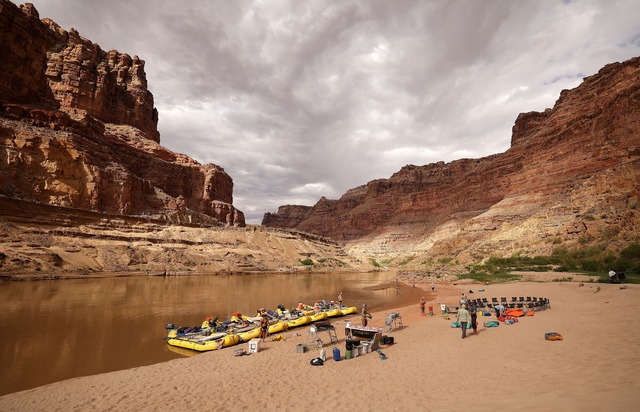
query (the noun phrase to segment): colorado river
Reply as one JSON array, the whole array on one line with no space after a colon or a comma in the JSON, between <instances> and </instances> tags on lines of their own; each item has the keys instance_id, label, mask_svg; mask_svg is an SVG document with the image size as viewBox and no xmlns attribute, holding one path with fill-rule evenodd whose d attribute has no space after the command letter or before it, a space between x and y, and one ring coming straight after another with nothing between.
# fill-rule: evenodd
<instances>
[{"instance_id":1,"label":"colorado river","mask_svg":"<svg viewBox=\"0 0 640 412\"><path fill-rule=\"evenodd\" d=\"M217 316L224 320L235 311L254 316L258 307L275 308L279 304L289 307L297 306L298 302L312 303L317 299L334 300L343 291L344 305L360 307L366 302L373 309L393 303L398 297L398 289L372 287L393 280L393 272L367 273L260 274L252 275L207 275L172 277L119 277L98 279L10 282L0 282L0 326L5 335L0 344L0 358L3 367L0 373L0 395L31 388L66 379L153 364L183 356L168 349L163 340L166 335L165 324L170 323L185 326L199 325L206 316Z\"/></svg>"}]
</instances>

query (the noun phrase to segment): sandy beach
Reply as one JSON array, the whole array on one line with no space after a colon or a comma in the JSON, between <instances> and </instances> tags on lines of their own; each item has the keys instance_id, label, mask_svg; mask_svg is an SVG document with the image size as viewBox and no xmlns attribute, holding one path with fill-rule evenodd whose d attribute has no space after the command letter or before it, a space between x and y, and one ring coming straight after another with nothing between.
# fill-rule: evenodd
<instances>
[{"instance_id":1,"label":"sandy beach","mask_svg":"<svg viewBox=\"0 0 640 412\"><path fill-rule=\"evenodd\" d=\"M434 316L421 317L418 302L401 302L400 307L373 313L372 325L384 327L384 314L397 311L402 315L404 327L392 331L396 344L380 347L388 359L382 360L375 352L345 361L344 322L360 323L359 316L334 320L343 361L336 362L331 359L332 345L327 345L327 360L323 366L310 366L309 361L320 354L318 348L302 354L296 352L296 345L307 340L308 326L283 333L284 341L266 340L258 353L236 358L233 347L160 364L64 381L0 397L0 411L64 411L77 410L160 411L176 409L194 411L278 410L283 411L350 409L400 411L413 410L436 411L458 408L476 411L627 411L636 409L640 398L640 383L637 378L640 365L640 330L634 326L635 309L640 298L640 285L621 285L569 282L541 282L537 281L490 285L466 284L437 285L435 294L431 296L429 284L420 285L434 310ZM551 308L523 318L513 325L485 328L482 323L496 317L478 317L479 335L462 340L460 329L450 328L454 317L447 319L440 315L439 303L454 305L462 292L475 291L470 297L534 296L550 298ZM545 341L545 332L557 332L563 335L563 341Z\"/></svg>"}]
</instances>

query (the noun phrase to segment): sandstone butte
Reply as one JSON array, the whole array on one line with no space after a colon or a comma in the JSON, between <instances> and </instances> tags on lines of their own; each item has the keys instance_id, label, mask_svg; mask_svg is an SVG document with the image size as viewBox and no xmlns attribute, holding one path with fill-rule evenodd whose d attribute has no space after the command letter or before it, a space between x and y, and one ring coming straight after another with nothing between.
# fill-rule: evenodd
<instances>
[{"instance_id":1,"label":"sandstone butte","mask_svg":"<svg viewBox=\"0 0 640 412\"><path fill-rule=\"evenodd\" d=\"M446 164L442 162L421 166L407 165L387 179L379 179L349 190L337 200L322 198L313 206L281 206L276 213L265 213L262 224L266 226L297 229L333 238L342 244L349 255L421 262L452 259L462 264L477 262L491 256L505 257L520 253L527 256L549 255L558 244L568 247L587 247L597 244L615 252L640 239L640 58L636 57L625 62L606 65L597 74L587 77L576 89L562 91L552 110L519 114L512 129L511 146L506 152L477 159L461 159Z\"/></svg>"},{"instance_id":2,"label":"sandstone butte","mask_svg":"<svg viewBox=\"0 0 640 412\"><path fill-rule=\"evenodd\" d=\"M233 180L221 167L211 164L203 165L184 155L172 152L161 146L153 95L148 91L143 59L113 50L105 51L73 29L66 31L49 19L41 19L33 5L28 3L19 7L7 0L0 0L0 272L5 277L34 274L38 277L108 272L186 273L204 271L278 270L281 264L298 265L303 256L341 256L342 252L335 242L312 235L245 227L244 214L233 206Z\"/></svg>"},{"instance_id":3,"label":"sandstone butte","mask_svg":"<svg viewBox=\"0 0 640 412\"><path fill-rule=\"evenodd\" d=\"M311 257L317 270L372 269L367 257L412 258L448 257L464 264L487 256L548 252L554 244L602 240L613 250L638 241L639 71L639 59L608 65L573 91L564 91L553 109L519 115L513 128L512 146L507 152L487 157L421 166L406 166L388 179L380 179L349 191L338 200L321 199L315 206L282 206L276 214L266 214L262 226L245 226L243 213L233 207L233 180L220 166L200 163L162 147L157 127L158 115L146 82L143 59L113 50L106 52L73 29L66 31L49 19L40 19L37 10L29 3L19 7L7 0L0 2L0 278L96 276L106 272L162 274L221 273L307 270L300 260Z\"/></svg>"}]
</instances>

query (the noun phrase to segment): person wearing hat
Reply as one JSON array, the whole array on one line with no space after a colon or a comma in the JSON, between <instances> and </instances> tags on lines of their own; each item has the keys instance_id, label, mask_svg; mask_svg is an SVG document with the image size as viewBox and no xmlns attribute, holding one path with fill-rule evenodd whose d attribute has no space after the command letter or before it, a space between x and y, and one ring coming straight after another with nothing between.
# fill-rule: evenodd
<instances>
[{"instance_id":1,"label":"person wearing hat","mask_svg":"<svg viewBox=\"0 0 640 412\"><path fill-rule=\"evenodd\" d=\"M466 337L467 324L471 321L471 316L468 311L466 307L466 304L462 304L458 310L457 317L457 322L459 322L461 326L462 332L462 339L465 339Z\"/></svg>"},{"instance_id":2,"label":"person wearing hat","mask_svg":"<svg viewBox=\"0 0 640 412\"><path fill-rule=\"evenodd\" d=\"M362 313L362 325L367 327L368 319L372 319L372 315L368 312L367 311L367 304L363 304Z\"/></svg>"}]
</instances>

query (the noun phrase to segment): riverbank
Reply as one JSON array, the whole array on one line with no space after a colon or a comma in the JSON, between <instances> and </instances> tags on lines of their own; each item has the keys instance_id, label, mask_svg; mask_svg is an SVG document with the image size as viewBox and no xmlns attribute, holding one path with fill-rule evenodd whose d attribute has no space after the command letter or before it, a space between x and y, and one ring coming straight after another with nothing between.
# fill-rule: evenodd
<instances>
[{"instance_id":1,"label":"riverbank","mask_svg":"<svg viewBox=\"0 0 640 412\"><path fill-rule=\"evenodd\" d=\"M639 286L571 282L517 282L500 285L439 284L431 295L429 285L415 285L418 292L422 287L435 316L422 317L413 293L396 306L373 313L373 326L384 326L385 313L400 311L405 327L392 331L396 344L381 349L388 358L382 361L376 353L338 362L329 359L321 368L308 364L319 352L296 353L296 345L306 340L308 328L283 333L284 341L265 341L260 353L235 358L231 348L149 366L64 381L0 397L0 410L24 411L113 410L167 410L179 407L193 411L258 409L285 411L356 408L366 410L440 410L457 407L481 411L509 410L566 411L588 410L617 411L632 410L640 400L640 384L635 377L640 364L640 356L637 351L640 332L632 327L627 313L635 308L640 297ZM545 297L551 299L551 308L510 326L502 324L497 328L484 328L482 322L496 318L479 317L480 334L461 340L460 330L449 327L452 321L439 315L439 303L454 304L463 290L472 297L530 296ZM348 320L359 323L359 316L334 320L340 340L338 345L344 358L344 323ZM564 341L544 341L545 332L560 332Z\"/></svg>"}]
</instances>

